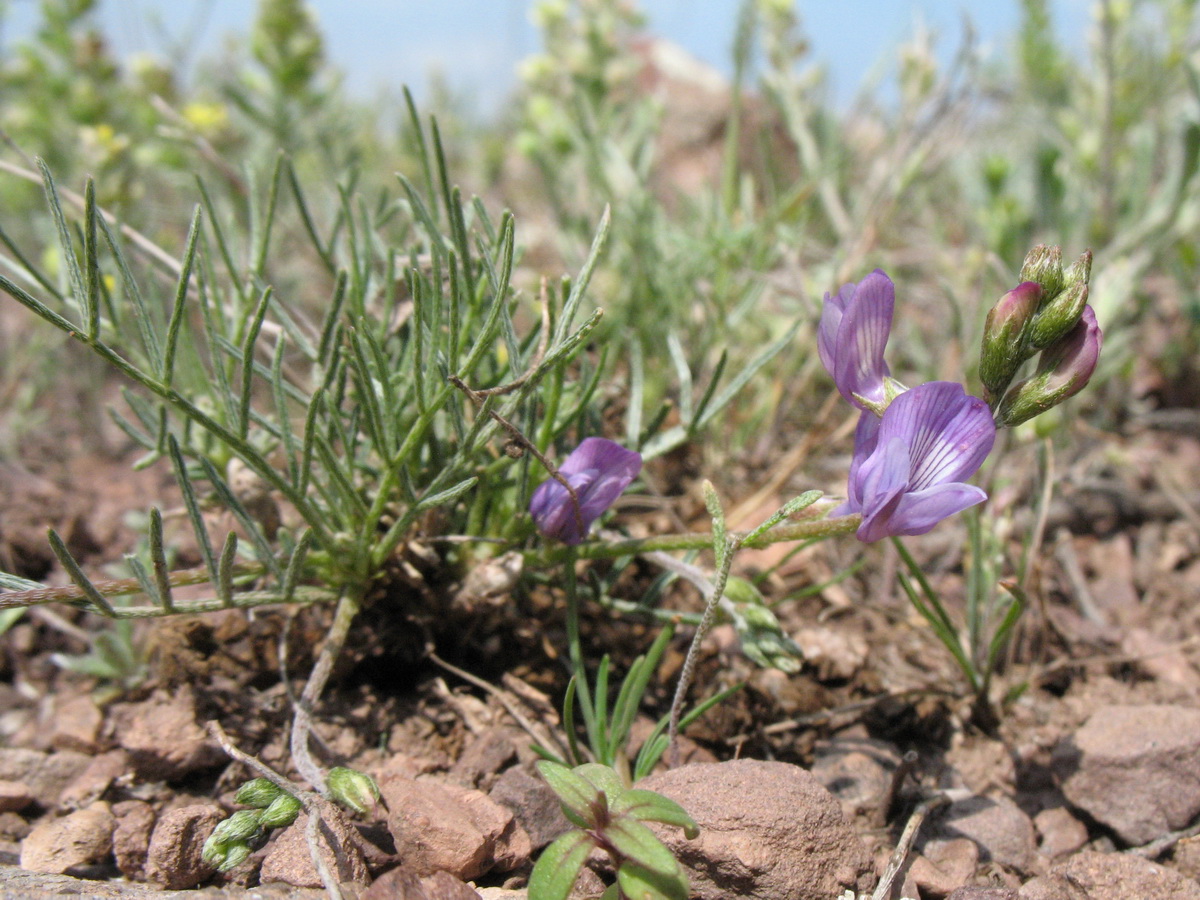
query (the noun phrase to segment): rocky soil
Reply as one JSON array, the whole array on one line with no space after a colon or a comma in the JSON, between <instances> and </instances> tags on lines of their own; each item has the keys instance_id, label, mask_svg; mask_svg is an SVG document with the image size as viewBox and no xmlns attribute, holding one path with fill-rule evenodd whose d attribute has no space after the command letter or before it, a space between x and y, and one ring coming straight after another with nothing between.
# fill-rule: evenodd
<instances>
[{"instance_id":1,"label":"rocky soil","mask_svg":"<svg viewBox=\"0 0 1200 900\"><path fill-rule=\"evenodd\" d=\"M702 826L697 840L661 829L691 877L694 897L836 900L850 891L870 896L910 824L919 824L888 896L930 900L1143 900L1200 898L1200 608L1199 427L1182 411L1173 419L1131 423L1059 463L1058 490L1030 586L1034 598L994 688L1001 721L992 734L974 728L960 678L946 653L900 595L888 551L875 547L861 573L777 608L783 626L806 651L800 673L759 669L745 659L731 630L719 627L705 645L700 692L745 680L746 687L689 729L682 768L654 773L646 785L678 800ZM286 739L292 704L330 619L329 609L280 609L141 623L134 636L147 665L140 678L118 686L65 671L54 654L83 654L102 623L66 606L27 612L0 643L0 890L6 896L168 897L323 897L302 819L272 834L242 865L220 876L199 858L199 849L250 774L224 752L206 723L217 720L239 747L292 778ZM486 630L432 634L439 656L428 656L391 596L366 609L315 719L323 759L369 771L380 783L384 800L374 815L327 817L345 896L365 899L519 897L537 852L567 826L556 801L534 772L532 742L554 741L564 680L561 596L548 585L521 591L495 605ZM75 438L0 468L0 558L5 568L54 583L65 580L44 549L44 528L54 525L89 566L101 572L137 539L122 518L156 496L169 509L171 492L162 472L130 473L119 447L108 455ZM746 554L743 574L775 567L764 588L773 599L825 581L862 551L847 541L787 557ZM590 608L586 623L591 659L610 651L621 670L654 634L648 625ZM951 525L915 545L950 598L960 592L959 536ZM647 712L662 713L686 646L683 629L649 692ZM684 518L699 508L694 482L652 470L649 476L679 487L671 502ZM598 860L576 894L598 896L607 873ZM1026 484L1015 474L1000 507L1027 504ZM653 530L658 516L628 509L623 526ZM698 599L677 585L663 602L695 609ZM633 569L623 587L633 596L653 571ZM443 660L487 683L487 690L457 675ZM1013 472L1030 466L1017 452Z\"/></svg>"}]
</instances>

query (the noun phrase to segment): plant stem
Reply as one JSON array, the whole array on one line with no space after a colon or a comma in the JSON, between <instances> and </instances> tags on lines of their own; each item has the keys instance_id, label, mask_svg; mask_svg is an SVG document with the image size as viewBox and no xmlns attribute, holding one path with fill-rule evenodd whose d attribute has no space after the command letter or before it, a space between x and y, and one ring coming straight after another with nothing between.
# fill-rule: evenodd
<instances>
[{"instance_id":1,"label":"plant stem","mask_svg":"<svg viewBox=\"0 0 1200 900\"><path fill-rule=\"evenodd\" d=\"M572 559L590 559L613 558L656 551L711 549L713 539L711 533L697 532L608 542L590 542L571 547L545 547L526 555L526 564L535 567L551 567L564 564L569 552ZM759 549L779 542L830 538L854 533L861 522L861 515L854 514L831 519L817 519L778 526L753 539L746 539L747 532L731 533L731 539L739 542L739 548Z\"/></svg>"},{"instance_id":2,"label":"plant stem","mask_svg":"<svg viewBox=\"0 0 1200 900\"><path fill-rule=\"evenodd\" d=\"M310 783L315 791L323 794L328 790L324 772L312 757L309 745L312 712L320 698L336 660L340 654L351 625L360 607L360 595L347 593L342 595L338 603L326 641L305 685L304 689L296 705L290 741L290 747L294 765L301 776Z\"/></svg>"}]
</instances>

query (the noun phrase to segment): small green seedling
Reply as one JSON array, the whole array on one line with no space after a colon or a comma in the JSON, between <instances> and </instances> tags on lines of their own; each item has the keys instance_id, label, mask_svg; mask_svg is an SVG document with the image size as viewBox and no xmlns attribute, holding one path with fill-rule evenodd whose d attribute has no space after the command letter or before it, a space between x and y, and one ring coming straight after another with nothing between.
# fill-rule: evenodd
<instances>
[{"instance_id":1,"label":"small green seedling","mask_svg":"<svg viewBox=\"0 0 1200 900\"><path fill-rule=\"evenodd\" d=\"M687 876L669 850L643 822L654 821L682 827L689 840L699 835L698 826L676 802L651 791L626 788L616 770L593 762L572 768L545 759L536 765L561 802L565 816L576 827L551 843L541 854L531 874L528 889L529 900L566 900L590 854L598 849L610 855L617 879L604 893L603 900L687 900L690 891Z\"/></svg>"}]
</instances>

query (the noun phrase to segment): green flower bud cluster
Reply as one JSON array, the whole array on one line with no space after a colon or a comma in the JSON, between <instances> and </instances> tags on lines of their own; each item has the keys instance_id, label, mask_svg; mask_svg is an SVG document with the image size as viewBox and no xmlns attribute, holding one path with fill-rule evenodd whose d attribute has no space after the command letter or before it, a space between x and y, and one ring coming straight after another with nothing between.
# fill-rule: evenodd
<instances>
[{"instance_id":1,"label":"green flower bud cluster","mask_svg":"<svg viewBox=\"0 0 1200 900\"><path fill-rule=\"evenodd\" d=\"M980 357L980 378L999 425L1014 426L1044 412L1081 390L1094 370L1103 336L1087 303L1092 254L1088 250L1067 268L1063 268L1061 249L1056 246L1037 245L1027 256L1020 273L1021 283L1002 297L987 315ZM1024 363L1039 355L1035 375L1011 387L1013 380Z\"/></svg>"},{"instance_id":2,"label":"green flower bud cluster","mask_svg":"<svg viewBox=\"0 0 1200 900\"><path fill-rule=\"evenodd\" d=\"M237 811L219 824L202 847L202 858L222 872L235 868L249 857L256 844L260 843L268 830L293 824L302 807L301 802L294 796L267 779L259 777L243 784L235 796L236 802L253 808Z\"/></svg>"}]
</instances>

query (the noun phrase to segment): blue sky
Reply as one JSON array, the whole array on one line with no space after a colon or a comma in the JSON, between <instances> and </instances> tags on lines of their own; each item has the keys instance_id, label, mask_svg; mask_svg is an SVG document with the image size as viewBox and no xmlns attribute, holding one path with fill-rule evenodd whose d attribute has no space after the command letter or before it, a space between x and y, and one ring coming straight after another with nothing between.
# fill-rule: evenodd
<instances>
[{"instance_id":1,"label":"blue sky","mask_svg":"<svg viewBox=\"0 0 1200 900\"><path fill-rule=\"evenodd\" d=\"M420 98L432 72L439 72L455 90L475 96L479 112L494 111L515 84L516 62L539 48L539 37L529 18L530 0L309 0L325 35L329 57L345 74L351 92L368 99L380 88L408 84ZM983 46L993 54L1002 53L1019 20L1018 0L984 3L950 0L799 0L797 7L816 58L826 66L836 98L844 103L921 23L937 32L939 57L948 61L961 41L963 15L969 14ZM246 32L258 5L252 0L100 0L100 20L119 52L145 51L180 54L179 40L190 37L183 51L192 57L216 55L229 34ZM642 0L651 31L679 43L700 58L726 71L739 0ZM1065 45L1082 48L1090 25L1089 0L1051 0L1056 27ZM5 40L29 31L37 11L34 0L12 0Z\"/></svg>"}]
</instances>

